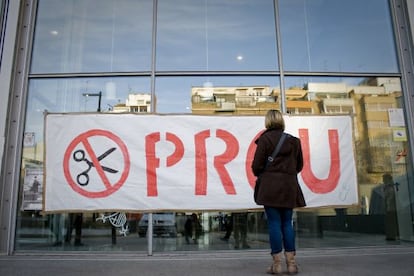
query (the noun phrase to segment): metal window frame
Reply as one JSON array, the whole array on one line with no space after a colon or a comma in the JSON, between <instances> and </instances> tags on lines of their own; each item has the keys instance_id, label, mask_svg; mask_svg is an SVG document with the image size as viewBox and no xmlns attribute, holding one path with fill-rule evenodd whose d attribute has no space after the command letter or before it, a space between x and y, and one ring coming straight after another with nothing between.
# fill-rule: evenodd
<instances>
[{"instance_id":1,"label":"metal window frame","mask_svg":"<svg viewBox=\"0 0 414 276\"><path fill-rule=\"evenodd\" d=\"M414 150L414 79L413 72L414 66L413 62L414 50L412 44L406 0L389 0L391 10L398 56L401 73L386 74L382 73L326 72L284 71L283 67L278 10L279 0L274 0L274 7L279 71L211 71L207 72L189 71L155 71L156 57L157 0L153 0L153 18L151 66L151 71L141 72L86 73L74 74L69 73L57 74L29 74L29 64L33 39L35 16L38 0L14 0L12 5L20 5L19 21L21 25L17 33L14 72L10 93L10 99L8 103L9 115L6 122L5 143L0 188L0 198L1 202L0 215L1 226L0 235L0 251L10 255L14 253L17 208L21 163L22 145L28 88L28 79L55 78L126 76L146 76L151 78L151 95L155 97L155 79L160 76L229 76L271 76L278 77L280 81L283 103L285 99L285 92L284 81L285 77L299 76L318 77L399 77L402 83L406 120L409 139L409 147ZM413 172L414 156L410 150L407 172L409 183L413 183ZM148 254L152 256L152 236L149 230ZM156 111L155 102L151 102L151 110ZM282 111L286 112L286 107L282 104Z\"/></svg>"},{"instance_id":2,"label":"metal window frame","mask_svg":"<svg viewBox=\"0 0 414 276\"><path fill-rule=\"evenodd\" d=\"M19 20L13 55L15 59L11 69L14 73L11 80L8 105L8 117L6 121L5 140L5 146L3 156L2 174L0 186L2 185L0 222L2 222L0 236L0 252L6 252L9 256L14 252L18 197L19 191L22 146L25 111L27 92L28 67L30 55L32 30L35 14L34 15L36 1L24 0L19 0L12 3L14 10L18 10L18 20Z\"/></svg>"},{"instance_id":3,"label":"metal window frame","mask_svg":"<svg viewBox=\"0 0 414 276\"><path fill-rule=\"evenodd\" d=\"M401 74L401 82L404 100L403 101L406 126L408 133L408 150L409 154L407 156L407 182L412 184L407 186L410 192L411 200L410 208L411 210L412 222L414 223L414 185L413 187L414 179L414 74L414 48L413 31L410 27L410 20L407 2L412 0L390 0L390 5L394 29L395 38L394 40L396 44ZM414 21L414 10L412 16ZM412 231L414 231L414 224L413 227Z\"/></svg>"}]
</instances>

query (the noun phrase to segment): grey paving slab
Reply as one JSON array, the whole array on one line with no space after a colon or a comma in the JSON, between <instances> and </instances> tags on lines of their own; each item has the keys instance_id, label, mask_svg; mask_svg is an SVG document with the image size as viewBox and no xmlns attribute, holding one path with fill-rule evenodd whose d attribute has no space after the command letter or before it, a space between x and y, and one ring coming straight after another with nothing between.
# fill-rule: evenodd
<instances>
[{"instance_id":1,"label":"grey paving slab","mask_svg":"<svg viewBox=\"0 0 414 276\"><path fill-rule=\"evenodd\" d=\"M194 275L200 276L223 275L266 275L265 271L270 262L268 251L262 250L249 250L247 251L206 252L162 253L149 256L142 254L127 253L107 254L98 253L80 254L75 252L62 255L37 254L31 253L8 256L0 256L0 276L26 275L35 276L63 275L90 276L117 275L177 276ZM391 246L389 247L373 247L338 249L333 248L320 250L316 249L299 251L297 257L300 268L300 275L333 275L337 276L348 275L383 275L414 276L414 246Z\"/></svg>"}]
</instances>

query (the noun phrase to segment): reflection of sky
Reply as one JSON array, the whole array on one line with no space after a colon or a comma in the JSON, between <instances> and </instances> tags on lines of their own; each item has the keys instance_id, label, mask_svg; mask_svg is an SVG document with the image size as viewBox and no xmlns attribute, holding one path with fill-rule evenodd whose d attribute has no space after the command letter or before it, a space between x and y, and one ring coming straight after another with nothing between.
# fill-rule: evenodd
<instances>
[{"instance_id":1,"label":"reflection of sky","mask_svg":"<svg viewBox=\"0 0 414 276\"><path fill-rule=\"evenodd\" d=\"M102 90L101 112L107 111L119 102L125 104L128 94L139 93L150 93L150 79L147 77L123 77L121 78L87 78L51 79L31 80L29 84L29 93L25 132L35 132L37 137L42 137L43 133L43 113L46 109L49 112L97 112L99 97L92 96L88 97L81 95L85 93L98 93ZM108 98L105 88L105 84L111 81L115 82L116 86L116 94L114 98Z\"/></svg>"},{"instance_id":2,"label":"reflection of sky","mask_svg":"<svg viewBox=\"0 0 414 276\"><path fill-rule=\"evenodd\" d=\"M248 0L229 1L215 0L180 0L176 1L159 1L158 27L157 36L157 70L275 70L277 65L273 1L269 0L252 1ZM236 56L243 56L243 61L237 60Z\"/></svg>"},{"instance_id":3,"label":"reflection of sky","mask_svg":"<svg viewBox=\"0 0 414 276\"><path fill-rule=\"evenodd\" d=\"M66 72L141 71L150 69L151 61L152 0L142 0L138 1L132 0L86 0L82 1L72 0L40 0L39 5L39 10L36 24L35 39L31 73Z\"/></svg>"},{"instance_id":4,"label":"reflection of sky","mask_svg":"<svg viewBox=\"0 0 414 276\"><path fill-rule=\"evenodd\" d=\"M387 0L311 0L280 0L280 6L281 24L284 59L284 69L293 71L297 70L351 72L398 72L398 68L395 49L389 8Z\"/></svg>"},{"instance_id":5,"label":"reflection of sky","mask_svg":"<svg viewBox=\"0 0 414 276\"><path fill-rule=\"evenodd\" d=\"M212 0L159 0L158 4L157 25L156 70L225 71L259 71L278 70L273 0L242 0L234 1ZM126 72L147 71L151 70L152 8L152 0L137 1L133 0L87 0L83 1L67 0L40 0L36 25L32 73L79 72ZM388 0L279 0L280 24L284 69L290 71L373 72L398 72Z\"/></svg>"}]
</instances>

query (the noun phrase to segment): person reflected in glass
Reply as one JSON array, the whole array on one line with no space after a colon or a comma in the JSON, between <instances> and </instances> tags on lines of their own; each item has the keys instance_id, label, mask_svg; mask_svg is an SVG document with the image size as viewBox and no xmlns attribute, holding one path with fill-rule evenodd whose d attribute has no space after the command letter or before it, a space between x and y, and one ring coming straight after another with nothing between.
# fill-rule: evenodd
<instances>
[{"instance_id":1,"label":"person reflected in glass","mask_svg":"<svg viewBox=\"0 0 414 276\"><path fill-rule=\"evenodd\" d=\"M247 242L248 215L248 212L234 212L230 216L226 215L226 219L225 228L226 232L224 237L220 238L223 241L228 242L233 231L234 233L234 238L235 242L234 249L249 249L250 247Z\"/></svg>"},{"instance_id":2,"label":"person reflected in glass","mask_svg":"<svg viewBox=\"0 0 414 276\"><path fill-rule=\"evenodd\" d=\"M226 214L223 219L224 223L223 224L225 232L225 235L221 238L219 238L223 241L228 242L230 238L231 234L233 230L233 219L232 215L230 215Z\"/></svg>"},{"instance_id":3,"label":"person reflected in glass","mask_svg":"<svg viewBox=\"0 0 414 276\"><path fill-rule=\"evenodd\" d=\"M34 176L34 179L31 187L30 190L32 192L35 194L39 193L39 188L41 185L39 181L37 180L37 176Z\"/></svg>"},{"instance_id":4,"label":"person reflected in glass","mask_svg":"<svg viewBox=\"0 0 414 276\"><path fill-rule=\"evenodd\" d=\"M57 213L59 214L54 214L50 215L51 227L51 228L53 235L54 241L53 246L60 246L63 244L62 240L63 242L62 232L64 228L64 223L65 215L63 214Z\"/></svg>"},{"instance_id":5,"label":"person reflected in glass","mask_svg":"<svg viewBox=\"0 0 414 276\"><path fill-rule=\"evenodd\" d=\"M244 212L240 213L232 213L233 221L234 234L235 244L234 248L237 249L249 249L250 247L247 242L247 236L248 218L248 214L247 212Z\"/></svg>"},{"instance_id":6,"label":"person reflected in glass","mask_svg":"<svg viewBox=\"0 0 414 276\"><path fill-rule=\"evenodd\" d=\"M388 173L383 175L383 184L384 202L385 220L385 224L384 222L385 228L386 240L394 241L399 239L398 220L396 205L396 189L398 192L398 184L394 182L392 175Z\"/></svg>"},{"instance_id":7,"label":"person reflected in glass","mask_svg":"<svg viewBox=\"0 0 414 276\"><path fill-rule=\"evenodd\" d=\"M198 239L200 236L202 227L197 215L198 214L192 213L187 219L184 226L185 230L185 239L187 244L190 244L190 240L191 240L196 244L198 243Z\"/></svg>"},{"instance_id":8,"label":"person reflected in glass","mask_svg":"<svg viewBox=\"0 0 414 276\"><path fill-rule=\"evenodd\" d=\"M284 248L285 261L287 265L287 273L292 274L298 273L298 269L295 258L296 253L295 240L295 233L293 227L293 208L306 206L305 200L301 189L299 185L297 176L303 167L303 158L300 140L298 138L288 134L281 147L279 152L272 162L265 168L269 156L271 156L285 129L285 122L283 116L279 110L269 110L265 116L265 130L255 142L257 146L252 163L252 169L253 173L256 177L260 175L261 181L260 187L258 191L256 203L264 206L268 224L269 238L271 253L273 260L272 265L268 268L267 273L272 274L282 274L282 252Z\"/></svg>"},{"instance_id":9,"label":"person reflected in glass","mask_svg":"<svg viewBox=\"0 0 414 276\"><path fill-rule=\"evenodd\" d=\"M70 213L68 216L67 232L65 238L65 243L70 245L72 236L73 229L75 229L75 236L74 245L77 246L81 246L85 245L81 242L82 232L83 214L81 213Z\"/></svg>"}]
</instances>

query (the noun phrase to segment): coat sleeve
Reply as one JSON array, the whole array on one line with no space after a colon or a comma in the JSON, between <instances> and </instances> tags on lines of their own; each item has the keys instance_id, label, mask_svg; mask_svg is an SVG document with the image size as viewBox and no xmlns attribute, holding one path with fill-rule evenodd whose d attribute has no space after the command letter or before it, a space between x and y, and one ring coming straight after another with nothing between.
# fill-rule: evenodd
<instances>
[{"instance_id":1,"label":"coat sleeve","mask_svg":"<svg viewBox=\"0 0 414 276\"><path fill-rule=\"evenodd\" d=\"M298 174L303 168L304 163L303 162L303 157L301 145L300 139L297 139L297 145L298 149L297 150L297 155L296 170Z\"/></svg>"},{"instance_id":2,"label":"coat sleeve","mask_svg":"<svg viewBox=\"0 0 414 276\"><path fill-rule=\"evenodd\" d=\"M259 139L255 141L257 145L251 167L254 175L257 176L261 174L267 161L266 148L264 141L264 139Z\"/></svg>"}]
</instances>

